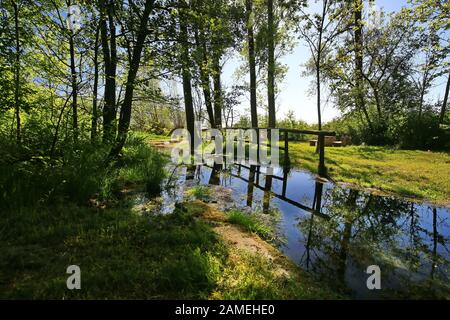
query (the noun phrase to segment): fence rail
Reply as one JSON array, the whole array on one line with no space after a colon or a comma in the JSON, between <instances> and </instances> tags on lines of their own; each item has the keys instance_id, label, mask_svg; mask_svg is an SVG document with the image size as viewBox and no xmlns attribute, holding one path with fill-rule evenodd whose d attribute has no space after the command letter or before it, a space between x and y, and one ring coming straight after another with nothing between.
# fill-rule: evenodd
<instances>
[{"instance_id":1,"label":"fence rail","mask_svg":"<svg viewBox=\"0 0 450 320\"><path fill-rule=\"evenodd\" d=\"M239 127L231 128L227 127L220 130L255 130L259 132L259 130L266 130L270 132L270 130L277 130L284 133L284 148L279 148L284 150L284 165L288 166L290 162L289 151L289 133L293 134L297 134L314 135L318 136L319 161L318 170L318 174L323 177L327 175L327 172L325 164L325 137L331 137L336 136L336 132L332 131L308 130L295 129L285 128L265 128ZM258 151L260 146L259 139L259 133L258 135Z\"/></svg>"},{"instance_id":2,"label":"fence rail","mask_svg":"<svg viewBox=\"0 0 450 320\"><path fill-rule=\"evenodd\" d=\"M223 128L217 128L221 131L234 130L256 130L259 134L259 131L264 130L269 132L272 130L277 130L283 133L284 147L278 147L282 150L284 150L284 166L289 166L290 162L289 151L289 133L293 134L314 135L318 137L318 145L319 157L318 172L319 176L325 177L327 174L325 163L325 137L331 137L336 136L336 132L332 131L311 130L307 130L284 128L272 128L250 127L227 127ZM261 145L258 133L257 136L258 158L259 156L259 149ZM202 129L202 131L207 131L211 129ZM271 146L269 142L269 144L265 144L265 146ZM169 134L171 136L174 130Z\"/></svg>"}]
</instances>

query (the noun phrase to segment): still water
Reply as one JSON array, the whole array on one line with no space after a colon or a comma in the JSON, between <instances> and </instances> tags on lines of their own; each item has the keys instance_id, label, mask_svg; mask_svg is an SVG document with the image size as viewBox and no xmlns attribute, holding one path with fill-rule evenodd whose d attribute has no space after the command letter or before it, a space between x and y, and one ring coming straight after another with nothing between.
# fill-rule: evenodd
<instances>
[{"instance_id":1,"label":"still water","mask_svg":"<svg viewBox=\"0 0 450 320\"><path fill-rule=\"evenodd\" d=\"M315 176L308 172L297 169L267 168L246 165L208 166L173 167L171 187L163 192L161 209L166 213L171 213L176 202L182 202L185 188L195 185L221 186L230 191L232 201L226 204L268 214L278 211L279 221L276 227L281 240L278 244L280 250L299 266L311 273L321 281L355 298L381 298L385 297L408 298L450 298L449 265L450 208L441 208L393 197L380 196L327 182L317 181ZM365 272L370 265L378 265L381 269L381 291L371 291L367 289L366 281L369 275Z\"/></svg>"}]
</instances>

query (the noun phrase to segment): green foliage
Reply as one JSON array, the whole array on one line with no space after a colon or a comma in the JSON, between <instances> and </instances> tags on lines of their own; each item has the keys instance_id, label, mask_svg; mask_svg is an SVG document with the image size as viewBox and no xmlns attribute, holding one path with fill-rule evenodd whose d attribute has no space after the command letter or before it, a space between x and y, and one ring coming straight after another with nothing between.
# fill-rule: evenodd
<instances>
[{"instance_id":1,"label":"green foliage","mask_svg":"<svg viewBox=\"0 0 450 320\"><path fill-rule=\"evenodd\" d=\"M326 129L336 131L338 138L345 136L350 136L354 144L358 145L362 144L378 146L394 146L399 148L408 149L442 150L450 147L448 144L447 132L439 126L439 115L432 110L426 110L421 113L411 111L411 112L399 114L387 120L373 122L371 128L361 122L359 117L351 115L334 120L324 126Z\"/></svg>"}]
</instances>

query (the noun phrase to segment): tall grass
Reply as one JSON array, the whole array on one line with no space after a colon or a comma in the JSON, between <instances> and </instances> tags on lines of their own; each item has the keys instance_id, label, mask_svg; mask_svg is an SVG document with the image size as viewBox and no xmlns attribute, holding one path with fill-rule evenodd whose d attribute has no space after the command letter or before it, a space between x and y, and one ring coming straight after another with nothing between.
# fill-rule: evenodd
<instances>
[{"instance_id":1,"label":"tall grass","mask_svg":"<svg viewBox=\"0 0 450 320\"><path fill-rule=\"evenodd\" d=\"M11 209L30 206L55 204L69 201L78 204L86 204L93 196L103 200L111 198L124 181L144 185L149 193L153 195L161 191L161 184L165 176L164 167L166 163L165 157L148 145L143 138L131 136L124 149L123 157L118 161L112 161L108 160L109 147L103 145L87 143L79 146L69 146L54 157L44 155L24 156L24 150L4 150L10 157L0 161L0 208Z\"/></svg>"},{"instance_id":2,"label":"tall grass","mask_svg":"<svg viewBox=\"0 0 450 320\"><path fill-rule=\"evenodd\" d=\"M124 151L124 156L120 163L119 178L123 181L132 181L133 183L145 185L146 190L151 196L161 192L162 184L167 174L164 168L168 161L168 157L164 155L148 145L145 141L145 137L138 135L131 135Z\"/></svg>"}]
</instances>

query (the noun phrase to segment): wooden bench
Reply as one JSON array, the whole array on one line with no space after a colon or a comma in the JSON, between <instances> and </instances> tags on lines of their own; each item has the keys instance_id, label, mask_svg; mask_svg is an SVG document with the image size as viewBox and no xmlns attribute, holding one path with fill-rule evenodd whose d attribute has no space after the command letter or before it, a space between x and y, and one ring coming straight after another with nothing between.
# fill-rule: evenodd
<instances>
[{"instance_id":1,"label":"wooden bench","mask_svg":"<svg viewBox=\"0 0 450 320\"><path fill-rule=\"evenodd\" d=\"M335 141L336 141L336 137L332 136L326 136L325 139L325 147L332 147Z\"/></svg>"},{"instance_id":2,"label":"wooden bench","mask_svg":"<svg viewBox=\"0 0 450 320\"><path fill-rule=\"evenodd\" d=\"M333 147L343 147L343 142L341 141L337 141L333 142Z\"/></svg>"},{"instance_id":3,"label":"wooden bench","mask_svg":"<svg viewBox=\"0 0 450 320\"><path fill-rule=\"evenodd\" d=\"M318 140L310 140L309 142L311 147L316 147L317 145Z\"/></svg>"}]
</instances>

